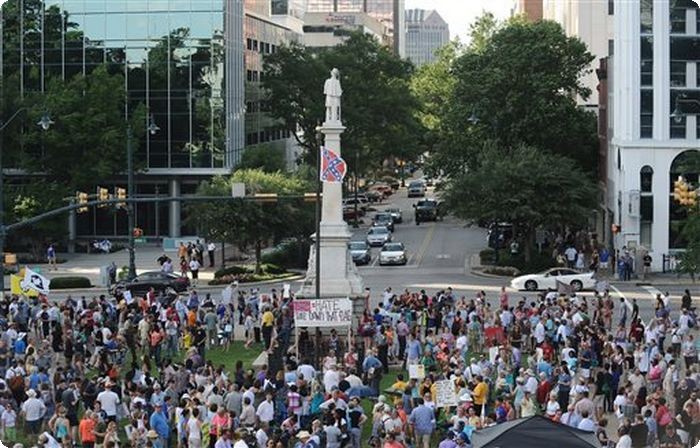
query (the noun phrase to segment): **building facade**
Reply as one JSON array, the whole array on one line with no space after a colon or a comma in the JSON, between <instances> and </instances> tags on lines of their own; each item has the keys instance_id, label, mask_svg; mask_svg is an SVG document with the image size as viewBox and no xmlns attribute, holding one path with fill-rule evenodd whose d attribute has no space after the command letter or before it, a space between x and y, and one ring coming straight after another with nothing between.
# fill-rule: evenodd
<instances>
[{"instance_id":1,"label":"building facade","mask_svg":"<svg viewBox=\"0 0 700 448\"><path fill-rule=\"evenodd\" d=\"M385 25L388 31L389 38L385 43L393 48L395 53L402 57L406 57L405 30L405 0L307 0L307 13L365 13Z\"/></svg>"},{"instance_id":2,"label":"building facade","mask_svg":"<svg viewBox=\"0 0 700 448\"><path fill-rule=\"evenodd\" d=\"M448 23L434 10L412 9L406 11L406 55L417 67L434 61L436 51L448 43L450 38Z\"/></svg>"},{"instance_id":3,"label":"building facade","mask_svg":"<svg viewBox=\"0 0 700 448\"><path fill-rule=\"evenodd\" d=\"M680 232L688 212L673 200L673 182L681 175L697 188L700 127L698 120L700 109L700 18L697 4L690 0L616 0L614 5L615 19L615 41L612 62L612 80L608 84L611 98L609 114L611 121L607 162L608 182L607 202L608 212L619 231L613 241L616 248L636 249L637 254L648 250L652 256L654 269L661 269L663 256L682 250L685 244Z\"/></svg>"},{"instance_id":4,"label":"building facade","mask_svg":"<svg viewBox=\"0 0 700 448\"><path fill-rule=\"evenodd\" d=\"M363 12L325 12L323 13L307 13L304 20L303 33L303 41L305 46L311 48L324 48L339 45L349 38L352 33L358 31L373 36L380 42L390 42L390 36L387 27L380 21Z\"/></svg>"},{"instance_id":5,"label":"building facade","mask_svg":"<svg viewBox=\"0 0 700 448\"><path fill-rule=\"evenodd\" d=\"M597 84L598 80L595 72L599 59L609 56L613 48L613 28L614 4L613 0L603 1L555 0L541 0L541 17L546 20L552 20L558 22L564 29L567 35L577 37L587 45L589 52L596 56L583 80L584 85L591 90L589 99L577 98L578 104L597 112L598 100ZM535 1L521 0L520 3L524 3L525 11L530 10L536 14L537 6Z\"/></svg>"},{"instance_id":6,"label":"building facade","mask_svg":"<svg viewBox=\"0 0 700 448\"><path fill-rule=\"evenodd\" d=\"M50 78L66 79L88 73L106 62L110 71L123 73L127 104L123 119L129 119L138 106L144 105L160 130L154 134L146 132L149 122L145 120L135 155L136 165L143 168L136 174L136 194L142 197L193 195L201 182L212 176L229 174L240 161L245 149L260 145L289 153L291 140L285 127L270 118L259 88L264 55L275 52L281 44L299 39L305 0L138 0L12 0L3 6L0 60L0 74L6 79L17 79L20 94L41 91ZM139 204L135 206L136 224L150 238L173 237L196 234L195 229L186 226L186 210L180 202ZM76 230L69 239L126 238L128 233L126 212L92 208L86 213L78 215L69 227ZM116 173L112 179L99 179L100 186L107 188L126 187L126 173ZM299 24L296 32L285 25L295 21ZM31 38L13 39L17 35Z\"/></svg>"},{"instance_id":7,"label":"building facade","mask_svg":"<svg viewBox=\"0 0 700 448\"><path fill-rule=\"evenodd\" d=\"M514 0L514 4L511 12L515 15L523 15L529 19L527 20L535 21L543 19L543 0Z\"/></svg>"}]
</instances>

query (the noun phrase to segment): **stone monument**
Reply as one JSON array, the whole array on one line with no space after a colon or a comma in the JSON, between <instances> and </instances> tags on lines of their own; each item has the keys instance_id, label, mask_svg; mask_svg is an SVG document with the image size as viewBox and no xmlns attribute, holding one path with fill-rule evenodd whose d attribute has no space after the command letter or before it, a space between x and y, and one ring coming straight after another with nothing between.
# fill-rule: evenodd
<instances>
[{"instance_id":1,"label":"stone monument","mask_svg":"<svg viewBox=\"0 0 700 448\"><path fill-rule=\"evenodd\" d=\"M320 230L320 297L358 297L364 293L363 283L347 248L351 235L347 223L343 220L342 205L342 183L323 182L323 191ZM339 71L334 68L331 72L331 77L325 81L324 88L326 112L325 123L318 129L324 134L324 146L339 156L341 155L341 135L345 128L342 124L341 115L341 103L342 89L339 78ZM311 246L307 274L299 295L310 298L316 297L316 260L315 245ZM313 235L314 240L318 235Z\"/></svg>"}]
</instances>

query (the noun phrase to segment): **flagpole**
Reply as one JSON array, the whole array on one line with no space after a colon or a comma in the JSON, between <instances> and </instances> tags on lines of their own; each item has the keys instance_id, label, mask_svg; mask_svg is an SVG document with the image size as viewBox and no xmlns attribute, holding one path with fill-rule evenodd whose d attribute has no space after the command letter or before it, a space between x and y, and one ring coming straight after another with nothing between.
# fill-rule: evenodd
<instances>
[{"instance_id":1,"label":"flagpole","mask_svg":"<svg viewBox=\"0 0 700 448\"><path fill-rule=\"evenodd\" d=\"M315 291L315 298L320 299L321 266L320 263L320 236L321 208L321 191L322 187L321 174L321 169L322 147L319 147L319 150L317 154L317 165L316 190L315 227L316 225L315 234L315 270L316 274Z\"/></svg>"}]
</instances>

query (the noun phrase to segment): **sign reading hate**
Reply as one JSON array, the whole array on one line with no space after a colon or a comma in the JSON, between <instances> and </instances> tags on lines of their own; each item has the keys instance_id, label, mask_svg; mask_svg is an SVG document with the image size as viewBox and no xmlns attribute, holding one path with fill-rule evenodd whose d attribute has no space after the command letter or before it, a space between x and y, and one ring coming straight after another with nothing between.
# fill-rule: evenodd
<instances>
[{"instance_id":1,"label":"sign reading hate","mask_svg":"<svg viewBox=\"0 0 700 448\"><path fill-rule=\"evenodd\" d=\"M336 298L334 299L310 299L294 300L293 304L295 323L296 327L323 327L350 326L352 323L352 302L347 298Z\"/></svg>"}]
</instances>

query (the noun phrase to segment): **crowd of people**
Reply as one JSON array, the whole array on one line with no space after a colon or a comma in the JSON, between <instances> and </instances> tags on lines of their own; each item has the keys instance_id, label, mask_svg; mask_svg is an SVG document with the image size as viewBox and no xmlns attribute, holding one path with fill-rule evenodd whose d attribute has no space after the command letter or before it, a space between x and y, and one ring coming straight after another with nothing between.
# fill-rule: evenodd
<instances>
[{"instance_id":1,"label":"crowd of people","mask_svg":"<svg viewBox=\"0 0 700 448\"><path fill-rule=\"evenodd\" d=\"M515 419L537 415L595 434L602 446L679 448L693 445L700 437L700 406L694 308L688 290L674 311L668 295L658 295L653 316L644 322L637 304L602 291L592 296L543 293L532 299L511 298L505 288L496 297L481 292L468 299L448 289L430 295L423 291L383 291L380 297L365 297L367 309L354 328L351 341L334 329L322 334L306 328L294 329L293 293L242 289L232 283L220 293L199 295L195 288L180 296L149 293L128 302L124 297L70 297L61 301L7 295L0 303L0 439L10 446L69 447L305 448L378 447L388 448L437 446L441 448L470 447L473 431ZM212 349L224 360L236 334L242 335L237 350L266 351L268 357L253 368L234 357L230 366L213 363ZM455 403L442 403L436 389L447 380L454 390Z\"/></svg>"}]
</instances>

